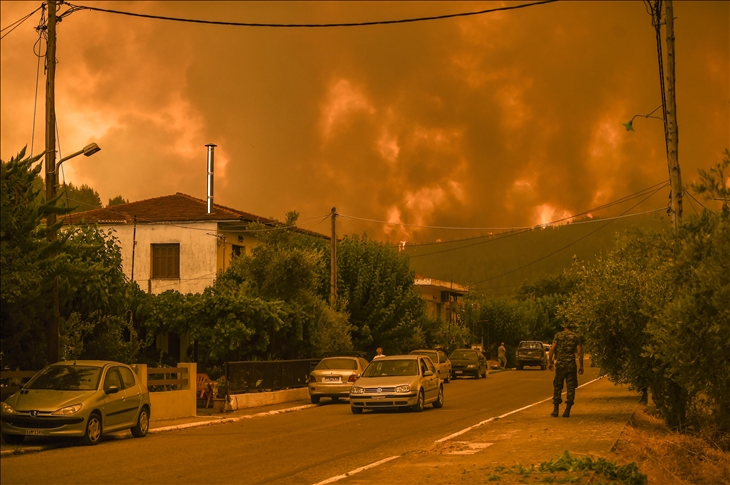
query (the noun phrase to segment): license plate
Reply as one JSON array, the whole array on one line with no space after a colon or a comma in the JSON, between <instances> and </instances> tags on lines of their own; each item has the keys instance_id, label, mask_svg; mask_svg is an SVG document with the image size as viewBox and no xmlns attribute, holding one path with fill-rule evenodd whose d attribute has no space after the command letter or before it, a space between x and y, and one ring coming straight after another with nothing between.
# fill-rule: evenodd
<instances>
[{"instance_id":1,"label":"license plate","mask_svg":"<svg viewBox=\"0 0 730 485\"><path fill-rule=\"evenodd\" d=\"M385 398L385 396L373 396L372 399L375 400L384 400Z\"/></svg>"},{"instance_id":2,"label":"license plate","mask_svg":"<svg viewBox=\"0 0 730 485\"><path fill-rule=\"evenodd\" d=\"M25 431L26 436L27 435L37 435L42 436L45 434L43 430L29 430L31 429Z\"/></svg>"},{"instance_id":3,"label":"license plate","mask_svg":"<svg viewBox=\"0 0 730 485\"><path fill-rule=\"evenodd\" d=\"M324 380L324 382L340 382L340 378L338 377L325 377Z\"/></svg>"},{"instance_id":4,"label":"license plate","mask_svg":"<svg viewBox=\"0 0 730 485\"><path fill-rule=\"evenodd\" d=\"M464 372L460 371L455 371L455 374L461 374Z\"/></svg>"}]
</instances>

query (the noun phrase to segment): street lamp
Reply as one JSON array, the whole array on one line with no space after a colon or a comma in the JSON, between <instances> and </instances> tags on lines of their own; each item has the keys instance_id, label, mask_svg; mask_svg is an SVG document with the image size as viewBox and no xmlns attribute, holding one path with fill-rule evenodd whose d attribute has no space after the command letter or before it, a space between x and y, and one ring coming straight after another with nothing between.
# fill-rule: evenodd
<instances>
[{"instance_id":1,"label":"street lamp","mask_svg":"<svg viewBox=\"0 0 730 485\"><path fill-rule=\"evenodd\" d=\"M82 154L88 157L100 151L102 149L95 143L91 143L83 148L83 149L73 153L61 159L56 165L54 175L56 186L58 186L58 176L60 167L62 163L70 159Z\"/></svg>"},{"instance_id":2,"label":"street lamp","mask_svg":"<svg viewBox=\"0 0 730 485\"><path fill-rule=\"evenodd\" d=\"M47 334L47 356L49 364L54 363L60 360L60 307L58 288L58 276L55 277L53 287L53 298L54 314L48 323ZM55 166L55 171L46 170L46 198L48 202L56 198L56 188L58 181L58 172L61 164L67 160L82 154L88 157L100 151L100 147L95 143L91 143L79 151L73 153L61 159ZM49 241L56 241L56 217L55 213L51 213L46 216L47 227L49 228L48 237ZM55 151L51 149L47 151L49 157L54 157ZM49 167L52 167L52 159L47 159Z\"/></svg>"},{"instance_id":3,"label":"street lamp","mask_svg":"<svg viewBox=\"0 0 730 485\"><path fill-rule=\"evenodd\" d=\"M665 119L656 116L652 116L654 112L655 112L660 108L663 106L661 105L647 115L642 115L638 114L633 116L630 121L626 123L622 123L622 125L626 130L627 131L635 131L633 127L633 120L637 117L653 118L663 120Z\"/></svg>"}]
</instances>

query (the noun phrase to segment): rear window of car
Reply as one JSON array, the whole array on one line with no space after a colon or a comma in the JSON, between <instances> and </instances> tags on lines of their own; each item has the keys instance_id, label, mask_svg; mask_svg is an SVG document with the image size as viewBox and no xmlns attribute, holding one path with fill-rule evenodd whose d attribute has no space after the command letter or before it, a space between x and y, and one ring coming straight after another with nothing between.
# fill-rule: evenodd
<instances>
[{"instance_id":1,"label":"rear window of car","mask_svg":"<svg viewBox=\"0 0 730 485\"><path fill-rule=\"evenodd\" d=\"M542 349L544 345L540 342L522 342L519 344L519 348L530 349Z\"/></svg>"},{"instance_id":2,"label":"rear window of car","mask_svg":"<svg viewBox=\"0 0 730 485\"><path fill-rule=\"evenodd\" d=\"M327 358L329 359L324 359L316 366L315 370L341 369L352 370L357 369L357 362L353 359L331 358Z\"/></svg>"},{"instance_id":3,"label":"rear window of car","mask_svg":"<svg viewBox=\"0 0 730 485\"><path fill-rule=\"evenodd\" d=\"M437 352L418 351L414 351L410 353L413 355L421 355L429 357L433 363L438 363L438 356Z\"/></svg>"},{"instance_id":4,"label":"rear window of car","mask_svg":"<svg viewBox=\"0 0 730 485\"><path fill-rule=\"evenodd\" d=\"M70 391L96 390L100 379L102 369L99 367L95 367L64 365L54 365L46 368L33 378L24 388L38 390L72 390Z\"/></svg>"},{"instance_id":5,"label":"rear window of car","mask_svg":"<svg viewBox=\"0 0 730 485\"><path fill-rule=\"evenodd\" d=\"M364 377L400 376L410 376L419 374L418 361L414 359L412 360L375 360L371 362L363 374Z\"/></svg>"},{"instance_id":6,"label":"rear window of car","mask_svg":"<svg viewBox=\"0 0 730 485\"><path fill-rule=\"evenodd\" d=\"M451 356L451 360L475 359L477 355L475 351L466 350L460 351L458 350L453 352Z\"/></svg>"}]
</instances>

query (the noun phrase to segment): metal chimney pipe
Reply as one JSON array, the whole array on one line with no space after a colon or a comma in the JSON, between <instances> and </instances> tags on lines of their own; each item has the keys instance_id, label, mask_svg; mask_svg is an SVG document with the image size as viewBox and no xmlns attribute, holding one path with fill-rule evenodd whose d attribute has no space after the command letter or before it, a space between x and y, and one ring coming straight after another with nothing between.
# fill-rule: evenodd
<instances>
[{"instance_id":1,"label":"metal chimney pipe","mask_svg":"<svg viewBox=\"0 0 730 485\"><path fill-rule=\"evenodd\" d=\"M213 210L214 196L214 148L218 145L212 144L207 144L207 213L211 214Z\"/></svg>"}]
</instances>

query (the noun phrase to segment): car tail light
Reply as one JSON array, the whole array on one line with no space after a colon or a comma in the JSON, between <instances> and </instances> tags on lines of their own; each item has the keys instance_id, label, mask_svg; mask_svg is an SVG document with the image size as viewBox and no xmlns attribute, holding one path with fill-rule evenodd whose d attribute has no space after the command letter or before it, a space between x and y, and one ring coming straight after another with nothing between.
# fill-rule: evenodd
<instances>
[{"instance_id":1,"label":"car tail light","mask_svg":"<svg viewBox=\"0 0 730 485\"><path fill-rule=\"evenodd\" d=\"M314 376L313 375L309 375L308 382L309 383L316 383L316 380Z\"/></svg>"},{"instance_id":2,"label":"car tail light","mask_svg":"<svg viewBox=\"0 0 730 485\"><path fill-rule=\"evenodd\" d=\"M355 382L357 380L358 376L355 374L349 375L348 382Z\"/></svg>"}]
</instances>

